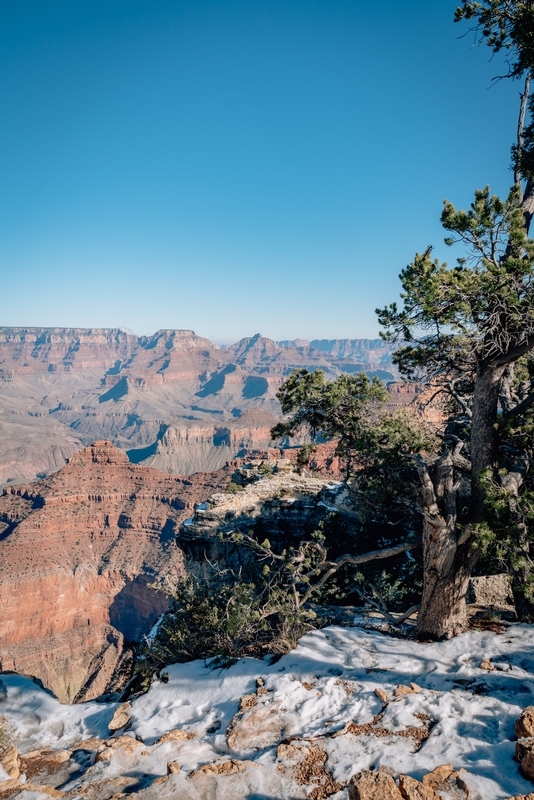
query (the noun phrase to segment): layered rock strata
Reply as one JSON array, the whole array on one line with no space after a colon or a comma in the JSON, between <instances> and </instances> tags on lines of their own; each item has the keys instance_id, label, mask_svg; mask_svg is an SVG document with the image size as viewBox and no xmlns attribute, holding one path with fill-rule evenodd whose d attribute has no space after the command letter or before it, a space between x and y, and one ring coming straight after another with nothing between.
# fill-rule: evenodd
<instances>
[{"instance_id":1,"label":"layered rock strata","mask_svg":"<svg viewBox=\"0 0 534 800\"><path fill-rule=\"evenodd\" d=\"M253 529L257 536L269 538L273 542L281 538L302 538L310 534L332 509L356 517L356 510L342 485L325 477L294 473L292 464L287 458L266 462L273 470L273 475L251 482L235 494L217 493L211 495L208 502L197 507L194 514L183 522L177 534L177 544L183 553L187 571L209 582L217 582L219 573L218 568L237 570L253 557L246 547L236 546L224 540L224 534L234 532L247 533ZM247 466L234 473L233 480L242 480L243 471L253 472L262 466L262 462L248 462Z\"/></svg>"},{"instance_id":2,"label":"layered rock strata","mask_svg":"<svg viewBox=\"0 0 534 800\"><path fill-rule=\"evenodd\" d=\"M364 340L353 340L349 343L295 342L283 346L257 333L223 350L189 330L161 330L151 336L135 336L118 329L48 328L0 328L0 429L3 437L0 452L0 484L27 481L60 468L79 447L104 438L132 454L133 460L182 475L222 466L227 459L236 457L245 449L270 447L270 428L282 413L275 393L295 368L324 369L329 380L345 372L377 371L385 382L396 377L389 353Z\"/></svg>"},{"instance_id":3,"label":"layered rock strata","mask_svg":"<svg viewBox=\"0 0 534 800\"><path fill-rule=\"evenodd\" d=\"M194 506L228 483L228 472L207 473L186 478L131 464L124 453L106 441L99 441L77 453L62 470L48 479L24 486L6 487L0 502L0 668L39 677L62 701L94 698L102 693L119 662L125 641L138 641L167 606L166 597L149 589L155 578L181 576L184 570L181 552L175 546L175 534L182 520L193 512Z\"/></svg>"}]
</instances>

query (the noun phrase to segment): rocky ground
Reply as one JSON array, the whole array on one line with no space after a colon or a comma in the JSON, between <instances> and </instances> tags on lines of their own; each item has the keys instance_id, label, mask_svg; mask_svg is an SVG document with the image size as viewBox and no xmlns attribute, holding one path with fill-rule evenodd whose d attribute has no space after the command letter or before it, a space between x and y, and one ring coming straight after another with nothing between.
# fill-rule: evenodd
<instances>
[{"instance_id":1,"label":"rocky ground","mask_svg":"<svg viewBox=\"0 0 534 800\"><path fill-rule=\"evenodd\" d=\"M126 704L90 702L74 706L63 705L26 678L3 675L0 710L14 734L13 747L3 752L0 797L41 800L48 796L105 800L133 793L146 800L178 797L182 800L287 800L301 798L345 800L447 799L496 800L530 796L534 777L534 716L529 709L534 698L534 661L531 654L531 627L512 623L492 626L493 630L474 629L448 642L424 644L359 627L330 627L305 636L294 651L276 661L243 659L226 670L213 670L202 661L168 667L165 682L157 680L146 694Z\"/></svg>"}]
</instances>

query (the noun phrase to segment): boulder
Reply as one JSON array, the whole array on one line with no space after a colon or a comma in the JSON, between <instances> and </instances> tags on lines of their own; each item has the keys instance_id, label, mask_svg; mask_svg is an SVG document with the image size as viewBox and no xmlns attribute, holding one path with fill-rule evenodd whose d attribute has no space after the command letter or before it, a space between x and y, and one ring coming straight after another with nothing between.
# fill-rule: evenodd
<instances>
[{"instance_id":1,"label":"boulder","mask_svg":"<svg viewBox=\"0 0 534 800\"><path fill-rule=\"evenodd\" d=\"M513 595L511 589L510 576L505 573L496 575L475 577L470 579L467 592L467 602L486 607L496 607L514 604Z\"/></svg>"},{"instance_id":2,"label":"boulder","mask_svg":"<svg viewBox=\"0 0 534 800\"><path fill-rule=\"evenodd\" d=\"M453 775L454 771L452 764L445 764L435 768L432 772L425 774L422 778L422 783L427 786L433 787L441 784Z\"/></svg>"},{"instance_id":3,"label":"boulder","mask_svg":"<svg viewBox=\"0 0 534 800\"><path fill-rule=\"evenodd\" d=\"M9 746L0 756L0 764L11 780L12 779L17 779L20 774L20 760L17 749L13 746Z\"/></svg>"},{"instance_id":4,"label":"boulder","mask_svg":"<svg viewBox=\"0 0 534 800\"><path fill-rule=\"evenodd\" d=\"M126 702L119 705L115 711L113 716L108 725L109 732L114 732L123 728L127 725L131 718L127 712L131 709L131 702Z\"/></svg>"},{"instance_id":5,"label":"boulder","mask_svg":"<svg viewBox=\"0 0 534 800\"><path fill-rule=\"evenodd\" d=\"M534 706L528 706L523 711L515 723L515 731L518 738L523 738L534 737Z\"/></svg>"},{"instance_id":6,"label":"boulder","mask_svg":"<svg viewBox=\"0 0 534 800\"><path fill-rule=\"evenodd\" d=\"M391 776L382 771L363 771L352 777L348 789L348 796L349 800L402 800L403 797Z\"/></svg>"},{"instance_id":7,"label":"boulder","mask_svg":"<svg viewBox=\"0 0 534 800\"><path fill-rule=\"evenodd\" d=\"M515 756L520 763L521 771L525 778L534 782L534 739L526 739L522 738L516 743Z\"/></svg>"},{"instance_id":8,"label":"boulder","mask_svg":"<svg viewBox=\"0 0 534 800\"><path fill-rule=\"evenodd\" d=\"M399 779L399 790L402 796L406 800L439 800L439 797L431 786L423 784L409 776L401 775Z\"/></svg>"}]
</instances>

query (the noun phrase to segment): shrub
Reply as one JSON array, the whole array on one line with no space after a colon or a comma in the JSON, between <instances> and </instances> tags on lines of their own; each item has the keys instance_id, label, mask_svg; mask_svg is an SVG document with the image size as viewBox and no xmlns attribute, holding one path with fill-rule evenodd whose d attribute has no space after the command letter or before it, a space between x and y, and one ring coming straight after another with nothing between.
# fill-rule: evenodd
<instances>
[{"instance_id":1,"label":"shrub","mask_svg":"<svg viewBox=\"0 0 534 800\"><path fill-rule=\"evenodd\" d=\"M265 476L272 475L273 473L273 466L269 464L263 463L262 463L258 469L259 473Z\"/></svg>"},{"instance_id":2,"label":"shrub","mask_svg":"<svg viewBox=\"0 0 534 800\"><path fill-rule=\"evenodd\" d=\"M232 481L226 486L226 487L224 491L227 493L233 494L237 494L239 492L243 490L243 486L240 485Z\"/></svg>"}]
</instances>

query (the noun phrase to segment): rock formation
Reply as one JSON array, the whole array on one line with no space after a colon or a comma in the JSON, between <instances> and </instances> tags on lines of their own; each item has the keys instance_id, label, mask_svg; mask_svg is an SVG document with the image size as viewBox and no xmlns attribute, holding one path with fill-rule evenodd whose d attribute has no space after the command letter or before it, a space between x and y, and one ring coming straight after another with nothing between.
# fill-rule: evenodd
<instances>
[{"instance_id":1,"label":"rock formation","mask_svg":"<svg viewBox=\"0 0 534 800\"><path fill-rule=\"evenodd\" d=\"M138 337L118 329L0 328L0 432L3 440L0 450L0 485L30 480L59 469L74 452L98 439L106 439L130 454L132 461L179 474L216 469L245 450L271 448L270 429L282 413L275 393L295 368L323 369L328 379L363 370L390 382L391 410L422 402L421 387L391 382L397 375L391 359L392 346L379 340L327 340L275 342L256 333L223 350L189 330L161 330L151 336ZM425 416L435 422L431 413L427 408Z\"/></svg>"},{"instance_id":2,"label":"rock formation","mask_svg":"<svg viewBox=\"0 0 534 800\"><path fill-rule=\"evenodd\" d=\"M247 562L251 555L248 549L220 541L219 533L232 532L246 533L254 529L259 537L266 536L270 541L293 536L301 538L312 533L333 507L349 515L356 514L356 509L348 506L346 494L340 484L318 475L300 474L293 471L293 464L287 459L267 461L274 471L271 476L256 481L254 473L263 466L261 462L248 462L245 467L237 470L232 479L248 484L237 494L217 493L210 496L209 503L198 506L192 516L183 522L177 534L177 546L184 552L186 570L208 581L218 580L211 565L221 563L236 570ZM252 473L249 479L246 473Z\"/></svg>"},{"instance_id":3,"label":"rock formation","mask_svg":"<svg viewBox=\"0 0 534 800\"><path fill-rule=\"evenodd\" d=\"M184 518L192 515L195 505L229 482L228 471L200 474L186 478L131 464L124 452L101 440L71 457L67 465L52 477L29 485L5 487L0 503L0 670L11 670L36 676L62 700L71 701L96 697L103 692L120 659L125 641L139 641L166 606L166 598L148 587L155 577L183 575L182 555L175 545L175 533Z\"/></svg>"}]
</instances>

